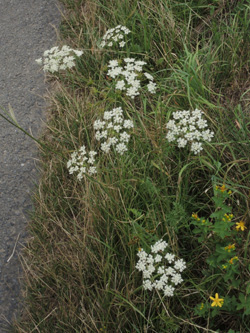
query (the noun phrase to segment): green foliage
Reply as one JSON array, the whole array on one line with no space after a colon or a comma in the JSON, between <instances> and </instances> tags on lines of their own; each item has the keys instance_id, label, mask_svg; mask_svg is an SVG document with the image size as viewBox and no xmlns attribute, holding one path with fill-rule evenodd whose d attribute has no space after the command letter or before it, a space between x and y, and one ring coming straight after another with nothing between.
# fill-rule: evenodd
<instances>
[{"instance_id":1,"label":"green foliage","mask_svg":"<svg viewBox=\"0 0 250 333\"><path fill-rule=\"evenodd\" d=\"M239 299L240 303L238 304L237 309L238 310L244 309L244 315L250 315L250 295L245 295L242 293L239 294Z\"/></svg>"},{"instance_id":2,"label":"green foliage","mask_svg":"<svg viewBox=\"0 0 250 333\"><path fill-rule=\"evenodd\" d=\"M195 226L194 233L200 235L198 241L209 250L210 254L206 260L206 261L210 268L203 272L205 276L216 274L220 277L219 282L220 295L222 294L227 295L224 300L222 309L230 312L234 314L238 310L246 308L248 300L248 296L245 297L243 293L239 293L240 287L246 284L241 279L241 271L238 254L242 245L242 237L239 233L236 228L233 228L234 223L232 222L233 214L230 214L233 208L225 203L229 198L232 191L227 191L225 185L220 186L215 186L215 193L212 199L215 206L215 211L206 219L203 217L198 218L198 214L193 213L192 217L193 219L192 224ZM201 316L206 314L207 307L202 308ZM237 295L241 303L240 305L237 304L235 295ZM216 315L220 312L218 309L214 312L212 312L212 316ZM245 295L249 294L246 287ZM249 314L246 309L243 314ZM231 293L232 297L229 296Z\"/></svg>"}]
</instances>

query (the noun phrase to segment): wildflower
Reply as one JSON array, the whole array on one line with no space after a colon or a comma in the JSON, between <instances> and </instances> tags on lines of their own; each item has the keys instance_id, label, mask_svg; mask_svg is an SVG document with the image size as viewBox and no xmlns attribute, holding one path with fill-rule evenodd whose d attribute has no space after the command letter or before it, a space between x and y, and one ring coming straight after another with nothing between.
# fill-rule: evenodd
<instances>
[{"instance_id":1,"label":"wildflower","mask_svg":"<svg viewBox=\"0 0 250 333\"><path fill-rule=\"evenodd\" d=\"M108 68L109 68L107 74L110 77L114 79L119 79L116 82L115 89L122 91L125 91L126 95L134 99L138 94L139 96L139 91L141 87L141 82L138 75L142 70L142 66L147 64L146 62L134 59L135 58L123 58L124 65L119 65L118 60L113 60L109 61ZM154 93L156 92L156 85L153 81L153 76L145 72L144 75L149 81L147 88L149 92Z\"/></svg>"},{"instance_id":2,"label":"wildflower","mask_svg":"<svg viewBox=\"0 0 250 333\"><path fill-rule=\"evenodd\" d=\"M97 154L95 151L91 151L87 154L85 146L83 145L76 153L76 151L71 154L71 158L67 163L67 167L69 170L69 174L74 174L72 173L78 172L77 179L80 180L82 179L84 174L88 174L92 176L93 175L97 173L96 167L94 165L95 161L95 157L93 157ZM88 155L89 157L86 156Z\"/></svg>"},{"instance_id":3,"label":"wildflower","mask_svg":"<svg viewBox=\"0 0 250 333\"><path fill-rule=\"evenodd\" d=\"M116 60L110 60L108 66L109 67L113 68L119 66L118 61Z\"/></svg>"},{"instance_id":4,"label":"wildflower","mask_svg":"<svg viewBox=\"0 0 250 333\"><path fill-rule=\"evenodd\" d=\"M155 83L151 81L150 82L147 86L149 92L154 93L156 92L156 83ZM152 80L151 78L150 80Z\"/></svg>"},{"instance_id":5,"label":"wildflower","mask_svg":"<svg viewBox=\"0 0 250 333\"><path fill-rule=\"evenodd\" d=\"M125 85L125 81L123 80L121 80L117 82L116 85L116 89L121 90L125 90L126 89Z\"/></svg>"},{"instance_id":6,"label":"wildflower","mask_svg":"<svg viewBox=\"0 0 250 333\"><path fill-rule=\"evenodd\" d=\"M133 121L131 120L124 120L124 122L123 127L127 129L133 128Z\"/></svg>"},{"instance_id":7,"label":"wildflower","mask_svg":"<svg viewBox=\"0 0 250 333\"><path fill-rule=\"evenodd\" d=\"M75 59L76 57L80 57L83 53L83 51L77 50L75 50L66 45L64 45L60 50L57 46L45 51L43 55L43 58L40 58L35 60L39 65L43 65L43 70L46 72L50 72L52 73L57 72L60 70L65 70L69 68L69 69L75 66Z\"/></svg>"},{"instance_id":8,"label":"wildflower","mask_svg":"<svg viewBox=\"0 0 250 333\"><path fill-rule=\"evenodd\" d=\"M165 251L168 246L167 242L161 239L151 246L151 254L146 253L143 249L139 249L137 254L139 259L135 267L142 272L143 278L143 286L145 290L150 290L150 291L154 288L157 290L162 290L165 296L169 297L174 295L175 286L181 283L183 280L180 273L186 268L186 264L183 259L175 260L175 256L170 253L166 253ZM173 262L174 267L169 266Z\"/></svg>"},{"instance_id":9,"label":"wildflower","mask_svg":"<svg viewBox=\"0 0 250 333\"><path fill-rule=\"evenodd\" d=\"M234 260L238 260L238 256L234 256L236 257L231 258L229 261L230 264L232 265L234 261Z\"/></svg>"},{"instance_id":10,"label":"wildflower","mask_svg":"<svg viewBox=\"0 0 250 333\"><path fill-rule=\"evenodd\" d=\"M152 253L158 253L160 251L164 251L165 249L168 245L169 244L165 242L167 241L160 240L158 241L153 245L152 244L151 249Z\"/></svg>"},{"instance_id":11,"label":"wildflower","mask_svg":"<svg viewBox=\"0 0 250 333\"><path fill-rule=\"evenodd\" d=\"M145 262L141 261L139 261L136 265L135 267L140 271L145 271L146 267L146 266Z\"/></svg>"},{"instance_id":12,"label":"wildflower","mask_svg":"<svg viewBox=\"0 0 250 333\"><path fill-rule=\"evenodd\" d=\"M150 292L153 288L151 281L148 279L143 281L143 286L145 290L150 290Z\"/></svg>"},{"instance_id":13,"label":"wildflower","mask_svg":"<svg viewBox=\"0 0 250 333\"><path fill-rule=\"evenodd\" d=\"M164 277L162 280L162 278L159 280L155 280L154 284L153 282L153 287L158 290L163 290L166 283Z\"/></svg>"},{"instance_id":14,"label":"wildflower","mask_svg":"<svg viewBox=\"0 0 250 333\"><path fill-rule=\"evenodd\" d=\"M213 301L211 305L213 307L218 307L216 306L222 307L224 301L225 300L221 298L220 300L219 296L217 292L215 295L215 298L211 296L210 297L211 300Z\"/></svg>"},{"instance_id":15,"label":"wildflower","mask_svg":"<svg viewBox=\"0 0 250 333\"><path fill-rule=\"evenodd\" d=\"M197 213L194 213L193 212L192 217L198 221L200 221L200 218L199 218Z\"/></svg>"},{"instance_id":16,"label":"wildflower","mask_svg":"<svg viewBox=\"0 0 250 333\"><path fill-rule=\"evenodd\" d=\"M129 63L134 63L135 61L135 59L133 58L124 58L124 62Z\"/></svg>"},{"instance_id":17,"label":"wildflower","mask_svg":"<svg viewBox=\"0 0 250 333\"><path fill-rule=\"evenodd\" d=\"M226 186L224 183L222 186L218 186L216 185L215 189L218 190L220 190L221 193L224 193L226 190ZM232 192L230 189L227 193L227 194L231 194Z\"/></svg>"},{"instance_id":18,"label":"wildflower","mask_svg":"<svg viewBox=\"0 0 250 333\"><path fill-rule=\"evenodd\" d=\"M106 140L101 143L101 150L105 153L109 153L112 146L116 152L122 155L128 150L127 145L131 136L127 132L134 127L133 121L128 119L124 119L123 112L120 106L110 111L105 111L104 113L103 120L99 119L95 121L93 126L96 131L95 138L100 141Z\"/></svg>"},{"instance_id":19,"label":"wildflower","mask_svg":"<svg viewBox=\"0 0 250 333\"><path fill-rule=\"evenodd\" d=\"M185 147L187 143L187 140L183 138L178 138L177 141L179 149L180 148Z\"/></svg>"},{"instance_id":20,"label":"wildflower","mask_svg":"<svg viewBox=\"0 0 250 333\"><path fill-rule=\"evenodd\" d=\"M160 266L158 269L157 273L160 274L164 274L165 270L164 266Z\"/></svg>"},{"instance_id":21,"label":"wildflower","mask_svg":"<svg viewBox=\"0 0 250 333\"><path fill-rule=\"evenodd\" d=\"M122 48L125 46L126 42L124 41L125 35L128 35L131 31L127 28L124 26L119 25L114 28L112 28L108 30L107 31L103 37L101 43L100 42L100 47L103 48L107 45L107 46L111 47L114 45L118 45Z\"/></svg>"},{"instance_id":22,"label":"wildflower","mask_svg":"<svg viewBox=\"0 0 250 333\"><path fill-rule=\"evenodd\" d=\"M202 143L198 142L192 142L191 147L191 151L195 153L196 154L200 153L203 148L202 147Z\"/></svg>"},{"instance_id":23,"label":"wildflower","mask_svg":"<svg viewBox=\"0 0 250 333\"><path fill-rule=\"evenodd\" d=\"M173 267L169 267L165 269L165 273L168 275L172 276L175 275L176 272L174 268Z\"/></svg>"},{"instance_id":24,"label":"wildflower","mask_svg":"<svg viewBox=\"0 0 250 333\"><path fill-rule=\"evenodd\" d=\"M169 263L172 263L174 261L175 255L168 253L165 255L165 259L167 259Z\"/></svg>"},{"instance_id":25,"label":"wildflower","mask_svg":"<svg viewBox=\"0 0 250 333\"><path fill-rule=\"evenodd\" d=\"M144 74L146 78L150 80L151 81L153 81L153 76L150 74L145 72Z\"/></svg>"},{"instance_id":26,"label":"wildflower","mask_svg":"<svg viewBox=\"0 0 250 333\"><path fill-rule=\"evenodd\" d=\"M245 231L243 230L247 229L244 222L242 221L236 223L236 228L238 232L240 228L241 231Z\"/></svg>"},{"instance_id":27,"label":"wildflower","mask_svg":"<svg viewBox=\"0 0 250 333\"><path fill-rule=\"evenodd\" d=\"M183 281L183 280L180 274L176 273L178 274L173 275L171 279L172 282L176 285L177 285Z\"/></svg>"},{"instance_id":28,"label":"wildflower","mask_svg":"<svg viewBox=\"0 0 250 333\"><path fill-rule=\"evenodd\" d=\"M174 267L175 269L180 271L181 272L186 268L186 264L183 259L180 259L176 261Z\"/></svg>"},{"instance_id":29,"label":"wildflower","mask_svg":"<svg viewBox=\"0 0 250 333\"><path fill-rule=\"evenodd\" d=\"M158 254L154 257L156 258L154 259L156 263L161 262L162 258L162 256Z\"/></svg>"},{"instance_id":30,"label":"wildflower","mask_svg":"<svg viewBox=\"0 0 250 333\"><path fill-rule=\"evenodd\" d=\"M230 222L232 220L233 214L224 214L225 219L224 217L223 221L226 221L225 218Z\"/></svg>"},{"instance_id":31,"label":"wildflower","mask_svg":"<svg viewBox=\"0 0 250 333\"><path fill-rule=\"evenodd\" d=\"M208 129L206 129L208 125L206 120L202 118L203 112L197 109L193 111L186 110L182 111L177 111L173 113L173 117L166 125L168 132L166 137L169 142L176 141L179 148L184 148L188 144L190 144L190 150L196 154L200 153L203 148L202 145L202 141L210 142L214 134L213 132Z\"/></svg>"},{"instance_id":32,"label":"wildflower","mask_svg":"<svg viewBox=\"0 0 250 333\"><path fill-rule=\"evenodd\" d=\"M201 311L204 307L204 303L201 303L200 309Z\"/></svg>"},{"instance_id":33,"label":"wildflower","mask_svg":"<svg viewBox=\"0 0 250 333\"><path fill-rule=\"evenodd\" d=\"M169 285L166 285L164 289L164 295L167 296L173 296L174 294L173 293L175 289L175 288Z\"/></svg>"},{"instance_id":34,"label":"wildflower","mask_svg":"<svg viewBox=\"0 0 250 333\"><path fill-rule=\"evenodd\" d=\"M224 184L223 184L220 189L220 190L222 193L225 192L226 188Z\"/></svg>"},{"instance_id":35,"label":"wildflower","mask_svg":"<svg viewBox=\"0 0 250 333\"><path fill-rule=\"evenodd\" d=\"M228 252L232 252L230 251L235 249L235 244L230 245L232 244L230 244L223 249L227 250Z\"/></svg>"},{"instance_id":36,"label":"wildflower","mask_svg":"<svg viewBox=\"0 0 250 333\"><path fill-rule=\"evenodd\" d=\"M126 144L125 146L124 142L117 144L116 149L116 150L120 155L124 155L122 154L128 150Z\"/></svg>"}]
</instances>

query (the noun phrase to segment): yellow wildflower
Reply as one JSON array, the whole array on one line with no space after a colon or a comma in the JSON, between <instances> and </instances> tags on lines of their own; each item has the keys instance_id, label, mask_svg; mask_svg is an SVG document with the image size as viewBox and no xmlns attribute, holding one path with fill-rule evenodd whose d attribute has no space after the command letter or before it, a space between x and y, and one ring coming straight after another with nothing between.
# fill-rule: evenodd
<instances>
[{"instance_id":1,"label":"yellow wildflower","mask_svg":"<svg viewBox=\"0 0 250 333\"><path fill-rule=\"evenodd\" d=\"M242 232L243 231L246 229L247 229L244 222L242 221L236 223L236 228L238 232L239 230L240 228Z\"/></svg>"},{"instance_id":2,"label":"yellow wildflower","mask_svg":"<svg viewBox=\"0 0 250 333\"><path fill-rule=\"evenodd\" d=\"M225 218L224 217L223 220L224 222L226 217L226 219L229 221L231 221L233 216L233 214L229 214L228 216L228 214L224 214L224 215Z\"/></svg>"},{"instance_id":3,"label":"yellow wildflower","mask_svg":"<svg viewBox=\"0 0 250 333\"><path fill-rule=\"evenodd\" d=\"M226 190L226 186L223 184L220 188L220 190L222 193Z\"/></svg>"},{"instance_id":4,"label":"yellow wildflower","mask_svg":"<svg viewBox=\"0 0 250 333\"><path fill-rule=\"evenodd\" d=\"M199 217L198 219L198 214L197 213L193 213L192 216L192 217L198 221L201 219Z\"/></svg>"},{"instance_id":5,"label":"yellow wildflower","mask_svg":"<svg viewBox=\"0 0 250 333\"><path fill-rule=\"evenodd\" d=\"M215 295L215 298L211 296L210 297L211 300L213 300L213 303L210 305L213 307L218 307L216 306L222 307L224 301L225 300L221 298L220 300L219 296L217 292Z\"/></svg>"},{"instance_id":6,"label":"yellow wildflower","mask_svg":"<svg viewBox=\"0 0 250 333\"><path fill-rule=\"evenodd\" d=\"M202 303L201 302L200 310L202 310L204 308L204 304Z\"/></svg>"},{"instance_id":7,"label":"yellow wildflower","mask_svg":"<svg viewBox=\"0 0 250 333\"><path fill-rule=\"evenodd\" d=\"M231 263L232 265L234 260L238 260L238 256L236 256L232 258L229 260L230 265Z\"/></svg>"},{"instance_id":8,"label":"yellow wildflower","mask_svg":"<svg viewBox=\"0 0 250 333\"><path fill-rule=\"evenodd\" d=\"M226 187L224 183L222 186L217 186L216 184L215 188L216 190L220 190L222 193L226 191ZM230 190L226 193L230 194L233 192Z\"/></svg>"},{"instance_id":9,"label":"yellow wildflower","mask_svg":"<svg viewBox=\"0 0 250 333\"><path fill-rule=\"evenodd\" d=\"M222 265L222 268L225 269L227 268L227 265Z\"/></svg>"},{"instance_id":10,"label":"yellow wildflower","mask_svg":"<svg viewBox=\"0 0 250 333\"><path fill-rule=\"evenodd\" d=\"M228 252L232 252L230 251L235 249L235 244L230 245L232 244L230 244L223 249L227 250Z\"/></svg>"}]
</instances>

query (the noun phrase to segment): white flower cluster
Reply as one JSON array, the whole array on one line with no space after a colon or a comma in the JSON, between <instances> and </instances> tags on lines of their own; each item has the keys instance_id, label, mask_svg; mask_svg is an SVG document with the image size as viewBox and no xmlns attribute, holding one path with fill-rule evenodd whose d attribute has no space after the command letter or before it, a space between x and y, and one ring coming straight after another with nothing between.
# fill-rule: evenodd
<instances>
[{"instance_id":1,"label":"white flower cluster","mask_svg":"<svg viewBox=\"0 0 250 333\"><path fill-rule=\"evenodd\" d=\"M107 31L103 37L100 46L102 48L106 46L112 47L112 46L117 44L121 47L124 47L126 43L124 40L124 36L130 33L131 31L127 28L125 26L119 25L114 28L107 30Z\"/></svg>"},{"instance_id":2,"label":"white flower cluster","mask_svg":"<svg viewBox=\"0 0 250 333\"><path fill-rule=\"evenodd\" d=\"M149 290L152 291L154 287L157 290L162 290L165 296L173 296L174 294L175 287L183 281L180 273L186 268L186 262L182 259L176 259L174 254L168 253L165 251L169 244L163 240L158 240L155 244L151 246L151 254L146 253L142 248L137 254L139 258L136 268L143 273L143 286L145 290Z\"/></svg>"},{"instance_id":3,"label":"white flower cluster","mask_svg":"<svg viewBox=\"0 0 250 333\"><path fill-rule=\"evenodd\" d=\"M139 94L139 90L141 87L141 82L138 77L142 70L143 65L146 65L146 62L140 60L136 60L133 58L126 58L122 60L125 62L124 66L120 66L118 60L113 60L109 61L108 67L109 69L107 75L114 79L118 79L115 87L117 90L126 91L126 95L133 98ZM147 85L148 91L152 93L156 93L156 85L153 81L153 76L145 72L144 75L149 81Z\"/></svg>"},{"instance_id":4,"label":"white flower cluster","mask_svg":"<svg viewBox=\"0 0 250 333\"><path fill-rule=\"evenodd\" d=\"M94 123L94 128L96 131L95 137L98 141L105 140L101 145L101 150L107 154L110 150L112 145L116 151L122 155L127 150L127 144L130 138L130 134L127 133L127 131L134 127L133 122L128 119L124 119L122 107L116 107L112 111L108 111L104 112L103 120L96 120Z\"/></svg>"},{"instance_id":5,"label":"white flower cluster","mask_svg":"<svg viewBox=\"0 0 250 333\"><path fill-rule=\"evenodd\" d=\"M75 56L81 56L83 53L83 51L75 50L66 45L64 45L61 49L61 50L56 46L50 49L51 50L46 50L43 55L43 58L36 59L36 61L39 65L43 65L43 70L46 72L50 72L52 73L57 72L60 70L64 70L68 68L71 68L75 66Z\"/></svg>"},{"instance_id":6,"label":"white flower cluster","mask_svg":"<svg viewBox=\"0 0 250 333\"><path fill-rule=\"evenodd\" d=\"M213 132L208 129L206 129L208 125L206 120L202 118L203 112L197 109L193 111L177 111L172 114L174 119L169 121L166 125L168 132L166 137L169 142L176 141L179 148L185 147L188 143L191 143L191 151L197 154L203 149L201 141L206 141L210 142L214 134Z\"/></svg>"},{"instance_id":7,"label":"white flower cluster","mask_svg":"<svg viewBox=\"0 0 250 333\"><path fill-rule=\"evenodd\" d=\"M91 151L87 154L85 146L83 145L79 150L74 152L71 154L71 158L67 163L67 168L69 169L69 173L72 174L75 172L78 172L77 179L80 180L82 179L84 174L86 174L93 175L97 173L96 168L94 165L95 161L94 155L98 154L94 151Z\"/></svg>"}]
</instances>

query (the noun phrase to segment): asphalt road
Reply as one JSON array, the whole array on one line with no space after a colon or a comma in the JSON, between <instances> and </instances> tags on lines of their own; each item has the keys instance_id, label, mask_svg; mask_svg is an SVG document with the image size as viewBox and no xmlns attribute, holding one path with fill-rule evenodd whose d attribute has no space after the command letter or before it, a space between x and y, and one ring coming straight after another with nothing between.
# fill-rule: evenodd
<instances>
[{"instance_id":1,"label":"asphalt road","mask_svg":"<svg viewBox=\"0 0 250 333\"><path fill-rule=\"evenodd\" d=\"M56 32L53 26L58 27L60 20L60 13L58 9L56 0L0 0L0 105L7 108L9 103L14 111L18 122L25 130L30 131L37 137L42 127L41 119L45 120L45 103L42 97L46 91L46 86L44 82L44 74L34 60L40 58L43 52L56 44ZM11 322L14 316L18 316L22 303L20 292L21 267L18 256L27 236L26 227L28 213L32 208L30 196L39 176L35 163L37 156L37 148L31 139L0 117L0 252L0 332L6 332L8 327L7 322Z\"/></svg>"}]
</instances>

